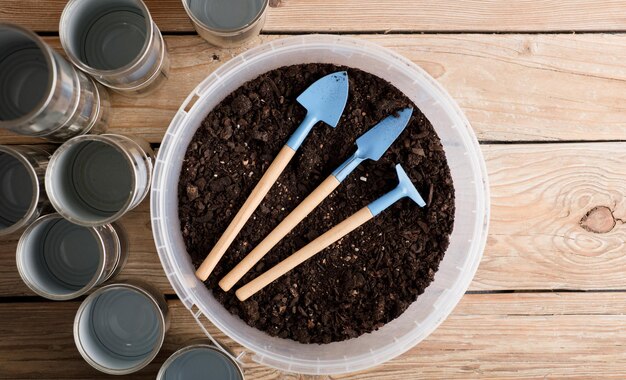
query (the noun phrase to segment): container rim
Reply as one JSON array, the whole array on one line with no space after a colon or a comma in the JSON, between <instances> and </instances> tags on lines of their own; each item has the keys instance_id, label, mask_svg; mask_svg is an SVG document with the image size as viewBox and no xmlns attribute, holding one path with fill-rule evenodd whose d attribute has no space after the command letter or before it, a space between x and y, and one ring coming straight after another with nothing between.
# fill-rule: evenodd
<instances>
[{"instance_id":1,"label":"container rim","mask_svg":"<svg viewBox=\"0 0 626 380\"><path fill-rule=\"evenodd\" d=\"M142 0L133 0L142 12L145 18L146 33L147 37L139 54L129 63L119 68L105 70L95 68L86 64L69 49L69 32L65 25L69 23L68 19L73 15L74 9L81 2L90 1L88 0L69 0L63 10L59 22L59 36L61 44L69 59L77 67L95 77L124 74L130 71L145 58L149 51L154 39L154 32L157 27L153 20L148 8Z\"/></svg>"},{"instance_id":2,"label":"container rim","mask_svg":"<svg viewBox=\"0 0 626 380\"><path fill-rule=\"evenodd\" d=\"M35 169L32 163L18 150L6 145L0 145L0 153L4 153L9 155L16 159L27 169L29 177L31 181L33 195L32 196L30 205L24 216L12 225L6 228L0 230L0 236L7 235L17 231L26 225L36 212L40 197L40 193L41 189L38 177Z\"/></svg>"},{"instance_id":3,"label":"container rim","mask_svg":"<svg viewBox=\"0 0 626 380\"><path fill-rule=\"evenodd\" d=\"M128 282L122 282L106 285L100 288L87 297L81 304L77 310L73 325L73 332L74 340L78 350L85 361L93 367L101 372L113 375L126 375L140 370L152 362L159 352L163 344L165 338L167 326L167 321L164 313L159 306L159 302L155 298L149 291L136 284ZM116 289L125 289L133 291L147 298L152 304L159 317L159 330L160 328L159 338L152 351L142 362L133 367L118 370L105 367L94 360L87 352L81 342L79 327L80 321L86 309L92 301L107 291Z\"/></svg>"},{"instance_id":4,"label":"container rim","mask_svg":"<svg viewBox=\"0 0 626 380\"><path fill-rule=\"evenodd\" d=\"M94 238L98 241L99 255L99 262L97 271L88 283L81 288L73 292L63 295L56 294L48 292L36 285L25 266L23 262L23 257L25 250L26 239L28 239L33 232L34 229L45 223L55 220L67 220L57 213L53 213L40 217L29 226L24 232L20 238L16 250L16 262L19 274L23 281L32 291L41 296L48 299L58 301L70 300L78 297L86 293L94 287L102 277L105 270L105 253L104 240L100 231L92 227L87 227Z\"/></svg>"},{"instance_id":5,"label":"container rim","mask_svg":"<svg viewBox=\"0 0 626 380\"><path fill-rule=\"evenodd\" d=\"M82 135L69 139L57 149L51 157L45 175L45 184L46 192L51 203L55 210L64 218L76 224L88 227L100 226L114 222L127 212L129 207L133 201L133 194L136 190L137 184L137 176L134 167L133 157L127 152L115 138L121 137L136 144L134 140L122 135L112 134L103 134L101 135ZM64 154L73 146L87 142L95 142L102 142L112 147L122 154L125 159L132 174L132 191L120 209L112 215L106 218L93 222L86 222L67 212L57 198L57 193L53 185L55 182L52 178L52 173L55 169L59 159ZM151 181L151 173L149 173L148 183Z\"/></svg>"},{"instance_id":6,"label":"container rim","mask_svg":"<svg viewBox=\"0 0 626 380\"><path fill-rule=\"evenodd\" d=\"M221 29L211 27L197 18L197 16L193 13L189 7L188 0L182 0L183 6L188 16L192 21L192 22L201 27L207 31L213 34L223 37L227 37L241 33L246 31L252 28L262 17L265 12L266 12L269 5L269 0L263 0L263 4L259 11L251 21L239 28Z\"/></svg>"},{"instance_id":7,"label":"container rim","mask_svg":"<svg viewBox=\"0 0 626 380\"><path fill-rule=\"evenodd\" d=\"M170 282L185 305L202 325L199 318L203 316L235 341L253 352L255 361L282 370L307 374L338 374L362 370L392 359L405 352L430 335L447 317L458 303L468 287L478 267L486 244L490 213L488 180L485 163L475 135L468 120L458 105L439 83L415 63L395 52L372 42L344 36L314 34L276 39L249 50L224 64L211 74L190 93L171 122L158 154L151 192L151 211L153 232L158 254ZM407 334L373 351L354 356L349 359L338 357L334 359L298 358L273 352L270 345L250 343L243 332L234 331L232 327L216 319L201 299L209 290L200 287L199 280L186 276L174 260L174 254L171 250L172 239L167 232L170 227L165 217L166 209L165 202L167 191L159 187L180 168L178 164L168 165L169 161L179 159L180 154L173 152L175 144L181 144L179 136L187 118L195 112L200 112L203 101L225 82L234 77L250 65L274 55L304 48L313 48L335 54L336 49L343 48L379 59L402 71L408 71L419 77L420 85L437 95L439 104L462 125L456 126L463 144L472 154L466 155L473 169L472 184L476 192L476 209L472 220L474 239L468 244L467 257L463 264L461 275L456 278L452 289L447 289L437 297L437 315L430 314L411 330L419 333ZM195 100L190 109L184 109ZM318 62L306 59L302 62Z\"/></svg>"},{"instance_id":8,"label":"container rim","mask_svg":"<svg viewBox=\"0 0 626 380\"><path fill-rule=\"evenodd\" d=\"M17 31L35 43L44 57L48 70L48 81L46 89L46 94L30 112L18 118L9 120L0 120L0 128L12 128L29 123L43 112L48 105L52 102L54 92L53 90L58 79L57 74L57 65L51 49L36 33L26 28L16 24L8 22L0 21L0 29L5 29Z\"/></svg>"}]
</instances>

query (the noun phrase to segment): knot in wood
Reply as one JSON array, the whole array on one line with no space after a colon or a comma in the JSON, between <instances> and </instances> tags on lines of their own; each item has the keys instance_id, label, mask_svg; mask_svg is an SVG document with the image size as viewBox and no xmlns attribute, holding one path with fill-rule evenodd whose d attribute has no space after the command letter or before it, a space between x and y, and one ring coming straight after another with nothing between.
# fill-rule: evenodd
<instances>
[{"instance_id":1,"label":"knot in wood","mask_svg":"<svg viewBox=\"0 0 626 380\"><path fill-rule=\"evenodd\" d=\"M586 215L581 218L580 222L580 226L584 229L590 232L597 233L608 233L614 228L616 224L616 220L611 209L605 206L597 206L590 210Z\"/></svg>"}]
</instances>

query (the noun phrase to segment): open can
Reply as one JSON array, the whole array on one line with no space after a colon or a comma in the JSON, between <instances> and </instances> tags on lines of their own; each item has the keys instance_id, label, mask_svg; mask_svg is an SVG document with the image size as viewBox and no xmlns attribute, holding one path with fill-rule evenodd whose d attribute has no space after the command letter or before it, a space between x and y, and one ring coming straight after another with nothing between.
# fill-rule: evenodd
<instances>
[{"instance_id":1,"label":"open can","mask_svg":"<svg viewBox=\"0 0 626 380\"><path fill-rule=\"evenodd\" d=\"M128 243L124 229L118 224L109 224L97 227L87 227L76 225L56 214L49 214L38 219L25 230L19 241L16 253L16 260L19 274L27 286L40 296L53 300L69 300L84 294L95 287L112 278L121 271L128 257Z\"/></svg>"},{"instance_id":2,"label":"open can","mask_svg":"<svg viewBox=\"0 0 626 380\"><path fill-rule=\"evenodd\" d=\"M265 0L182 0L183 5L195 29L200 36L213 45L220 47L235 47L259 35L264 25L269 1Z\"/></svg>"},{"instance_id":3,"label":"open can","mask_svg":"<svg viewBox=\"0 0 626 380\"><path fill-rule=\"evenodd\" d=\"M78 135L89 133L103 133L107 126L110 106L106 90L83 73L77 70L33 32L14 24L0 22L0 128L7 129L19 134L45 138L52 141L61 142Z\"/></svg>"},{"instance_id":4,"label":"open can","mask_svg":"<svg viewBox=\"0 0 626 380\"><path fill-rule=\"evenodd\" d=\"M17 231L31 223L50 208L50 204L46 195L44 187L44 181L45 173L50 157L54 151L55 147L46 145L26 146L12 146L0 145L0 236L10 234Z\"/></svg>"},{"instance_id":5,"label":"open can","mask_svg":"<svg viewBox=\"0 0 626 380\"><path fill-rule=\"evenodd\" d=\"M61 43L70 60L79 68L94 77L97 81L119 93L131 95L146 95L157 89L167 78L170 66L169 58L165 42L145 3L140 0L69 0L61 16L59 27Z\"/></svg>"},{"instance_id":6,"label":"open can","mask_svg":"<svg viewBox=\"0 0 626 380\"><path fill-rule=\"evenodd\" d=\"M207 378L207 374L211 374L211 378L226 380L244 380L244 375L243 371L235 359L223 350L214 346L208 341L204 341L195 343L180 349L170 356L163 364L157 375L157 380L175 380L179 379L192 380L203 380Z\"/></svg>"},{"instance_id":7,"label":"open can","mask_svg":"<svg viewBox=\"0 0 626 380\"><path fill-rule=\"evenodd\" d=\"M107 285L97 290L84 300L78 309L74 322L74 339L79 352L90 365L102 372L114 375L122 375L136 372L150 363L159 352L170 324L170 315L165 297L153 286L145 282L137 280L129 280L124 282Z\"/></svg>"},{"instance_id":8,"label":"open can","mask_svg":"<svg viewBox=\"0 0 626 380\"><path fill-rule=\"evenodd\" d=\"M75 137L62 144L51 158L46 173L45 187L50 201L59 214L74 223L85 226L96 226L114 222L138 205L146 196L150 187L154 155L149 143L140 138L115 134L93 135Z\"/></svg>"}]
</instances>

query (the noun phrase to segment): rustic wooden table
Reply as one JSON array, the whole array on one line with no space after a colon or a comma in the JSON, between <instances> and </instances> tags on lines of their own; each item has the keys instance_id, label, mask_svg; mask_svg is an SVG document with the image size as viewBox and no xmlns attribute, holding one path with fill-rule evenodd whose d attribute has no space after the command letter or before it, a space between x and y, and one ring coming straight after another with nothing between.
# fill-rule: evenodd
<instances>
[{"instance_id":1,"label":"rustic wooden table","mask_svg":"<svg viewBox=\"0 0 626 380\"><path fill-rule=\"evenodd\" d=\"M422 0L293 0L273 1L263 36L243 48L228 50L211 47L195 34L178 0L146 0L167 41L172 63L171 78L161 90L145 100L112 96L113 112L110 131L141 135L157 146L184 97L208 74L235 55L252 46L288 34L323 32L353 34L390 48L414 61L439 80L464 109L481 143L490 176L492 216L490 234L482 262L470 289L451 315L429 338L402 356L372 370L336 378L406 379L437 378L626 377L626 274L625 226L626 212L626 4L623 0ZM80 301L52 302L34 296L18 277L14 256L18 234L0 240L0 379L107 379L85 363L76 350L72 336L72 321ZM172 328L156 361L128 379L152 379L167 356L190 339L203 336L190 314L178 301L160 266L150 231L148 201L122 220L132 235L130 259L119 279L142 277L158 285L167 294L172 313ZM0 19L33 28L58 50L58 20L65 0L0 0ZM304 378L251 363L246 375L249 379ZM42 141L0 132L0 144L38 143Z\"/></svg>"}]
</instances>

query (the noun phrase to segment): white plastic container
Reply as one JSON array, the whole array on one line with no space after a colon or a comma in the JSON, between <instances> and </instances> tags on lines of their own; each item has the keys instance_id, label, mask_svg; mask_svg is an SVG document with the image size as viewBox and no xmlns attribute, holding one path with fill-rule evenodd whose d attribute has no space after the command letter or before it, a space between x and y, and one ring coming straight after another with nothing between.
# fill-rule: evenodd
<instances>
[{"instance_id":1,"label":"white plastic container","mask_svg":"<svg viewBox=\"0 0 626 380\"><path fill-rule=\"evenodd\" d=\"M425 338L448 316L468 288L480 261L486 240L489 217L489 195L486 170L479 146L468 121L456 103L438 83L422 69L398 54L374 44L357 39L324 35L307 35L276 40L248 51L226 63L207 78L189 95L170 124L159 151L153 179L151 205L153 234L163 267L178 296L204 329L208 320L233 339L251 351L255 361L286 371L310 374L336 374L367 369L389 360L405 352ZM187 253L179 226L177 187L183 159L188 145L204 117L221 101L239 86L263 73L282 66L315 62L349 66L374 74L390 82L412 100L431 122L442 141L454 181L456 201L455 222L450 245L430 286L402 315L377 331L349 340L322 345L301 343L271 336L249 326L218 303L204 284L195 277L194 268Z\"/></svg>"}]
</instances>

